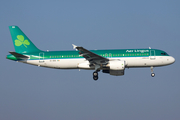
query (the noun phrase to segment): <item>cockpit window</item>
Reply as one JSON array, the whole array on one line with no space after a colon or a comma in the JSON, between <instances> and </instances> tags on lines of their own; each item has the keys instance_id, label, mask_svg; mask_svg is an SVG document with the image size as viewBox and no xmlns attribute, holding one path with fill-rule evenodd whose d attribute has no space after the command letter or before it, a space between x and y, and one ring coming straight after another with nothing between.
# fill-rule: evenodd
<instances>
[{"instance_id":1,"label":"cockpit window","mask_svg":"<svg viewBox=\"0 0 180 120\"><path fill-rule=\"evenodd\" d=\"M167 53L161 53L161 55L167 55Z\"/></svg>"}]
</instances>

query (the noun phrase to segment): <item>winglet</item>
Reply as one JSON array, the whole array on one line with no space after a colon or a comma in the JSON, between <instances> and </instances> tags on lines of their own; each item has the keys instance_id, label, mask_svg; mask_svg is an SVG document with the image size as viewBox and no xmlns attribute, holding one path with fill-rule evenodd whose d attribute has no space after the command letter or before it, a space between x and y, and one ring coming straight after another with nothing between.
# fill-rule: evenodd
<instances>
[{"instance_id":1,"label":"winglet","mask_svg":"<svg viewBox=\"0 0 180 120\"><path fill-rule=\"evenodd\" d=\"M77 52L76 46L77 48L77 46L73 44L72 45L74 50L75 48Z\"/></svg>"}]
</instances>

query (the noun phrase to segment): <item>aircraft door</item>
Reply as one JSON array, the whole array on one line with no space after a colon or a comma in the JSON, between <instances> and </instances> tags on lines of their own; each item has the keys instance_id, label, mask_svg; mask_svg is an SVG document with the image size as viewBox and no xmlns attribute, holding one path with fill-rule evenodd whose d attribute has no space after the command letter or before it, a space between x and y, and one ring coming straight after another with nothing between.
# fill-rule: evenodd
<instances>
[{"instance_id":1,"label":"aircraft door","mask_svg":"<svg viewBox=\"0 0 180 120\"><path fill-rule=\"evenodd\" d=\"M44 53L40 52L42 53L39 53L39 63L45 62L44 61Z\"/></svg>"},{"instance_id":2,"label":"aircraft door","mask_svg":"<svg viewBox=\"0 0 180 120\"><path fill-rule=\"evenodd\" d=\"M155 50L151 50L150 53L150 58L151 60L155 60L156 58L155 54Z\"/></svg>"}]
</instances>

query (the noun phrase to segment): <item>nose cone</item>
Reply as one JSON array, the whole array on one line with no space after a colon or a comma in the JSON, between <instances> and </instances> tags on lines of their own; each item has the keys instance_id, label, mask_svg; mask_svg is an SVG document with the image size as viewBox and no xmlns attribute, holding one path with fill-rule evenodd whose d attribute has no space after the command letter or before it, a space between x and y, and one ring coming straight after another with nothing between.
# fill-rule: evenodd
<instances>
[{"instance_id":1,"label":"nose cone","mask_svg":"<svg viewBox=\"0 0 180 120\"><path fill-rule=\"evenodd\" d=\"M175 58L171 56L169 60L170 64L173 64L175 62Z\"/></svg>"},{"instance_id":2,"label":"nose cone","mask_svg":"<svg viewBox=\"0 0 180 120\"><path fill-rule=\"evenodd\" d=\"M173 60L172 60L174 64L175 60L175 59L176 58L172 57Z\"/></svg>"}]
</instances>

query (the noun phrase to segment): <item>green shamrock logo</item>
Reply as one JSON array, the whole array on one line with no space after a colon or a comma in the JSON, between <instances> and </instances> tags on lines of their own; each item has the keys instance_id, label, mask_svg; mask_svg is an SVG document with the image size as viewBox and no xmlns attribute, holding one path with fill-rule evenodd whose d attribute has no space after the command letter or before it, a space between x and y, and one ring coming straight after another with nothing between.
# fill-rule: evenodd
<instances>
[{"instance_id":1,"label":"green shamrock logo","mask_svg":"<svg viewBox=\"0 0 180 120\"><path fill-rule=\"evenodd\" d=\"M25 45L30 45L30 42L28 40L24 40L24 36L22 35L17 35L17 39L15 41L15 45L17 46L21 46L23 44L27 49L27 46Z\"/></svg>"}]
</instances>

